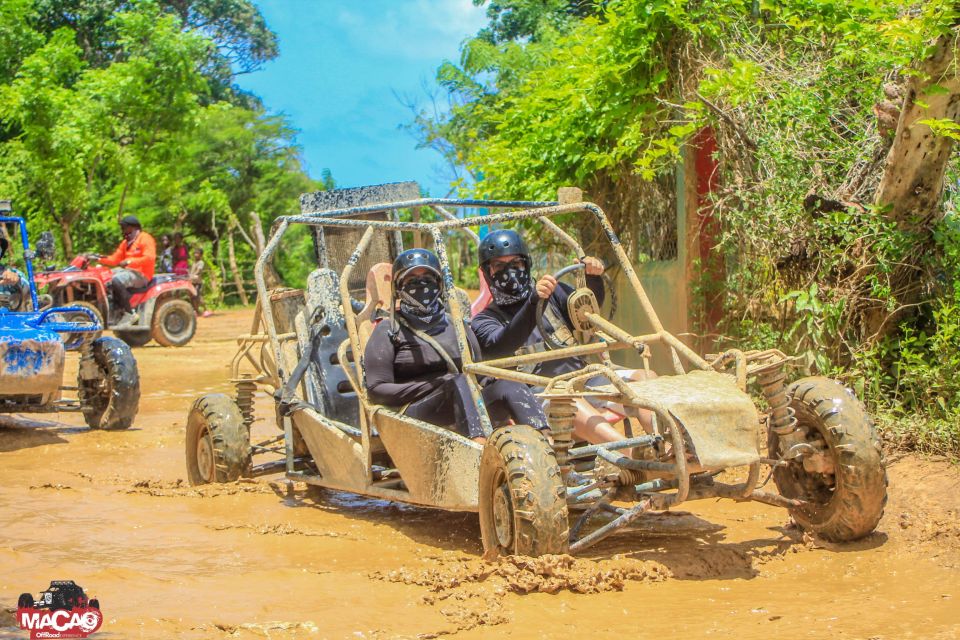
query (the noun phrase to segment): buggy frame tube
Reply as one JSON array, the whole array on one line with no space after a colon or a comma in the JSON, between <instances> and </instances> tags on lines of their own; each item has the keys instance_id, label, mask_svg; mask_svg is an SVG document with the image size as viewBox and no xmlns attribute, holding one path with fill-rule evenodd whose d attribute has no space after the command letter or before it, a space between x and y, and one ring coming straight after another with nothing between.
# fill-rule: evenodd
<instances>
[{"instance_id":1,"label":"buggy frame tube","mask_svg":"<svg viewBox=\"0 0 960 640\"><path fill-rule=\"evenodd\" d=\"M462 361L462 370L468 382L468 387L479 414L482 429L486 437L491 437L493 428L482 398L479 385L476 379L476 374L466 368L473 363L469 342L467 338L462 311L458 300L453 298L454 286L453 277L446 252L442 231L435 228L430 230L441 266L444 283L444 298L451 315Z\"/></svg>"},{"instance_id":2,"label":"buggy frame tube","mask_svg":"<svg viewBox=\"0 0 960 640\"><path fill-rule=\"evenodd\" d=\"M455 206L510 206L510 202L500 201L458 200L417 200L390 204L383 204L326 211L321 213L285 216L284 221L325 226L355 227L364 224L400 231L440 231L476 226L478 221L472 218L423 223L392 221L363 221L349 220L349 217L366 213L437 204L447 204ZM632 287L647 320L658 334L667 334L641 284L617 236L602 210L593 203L581 202L572 204L537 207L540 203L523 203L524 210L492 214L483 217L483 224L495 224L503 222L512 222L535 217L545 219L550 216L578 212L589 212L597 219L608 239L624 273ZM676 373L685 373L679 354L699 368L703 368L706 363L701 357L688 348L677 348L678 340L665 339L666 345L670 351Z\"/></svg>"},{"instance_id":3,"label":"buggy frame tube","mask_svg":"<svg viewBox=\"0 0 960 640\"><path fill-rule=\"evenodd\" d=\"M0 223L18 223L25 266L27 271L26 276L28 281L28 285L33 310L38 311L39 307L34 276L34 272L32 262L32 252L30 248L25 218L18 216L0 216Z\"/></svg>"}]
</instances>

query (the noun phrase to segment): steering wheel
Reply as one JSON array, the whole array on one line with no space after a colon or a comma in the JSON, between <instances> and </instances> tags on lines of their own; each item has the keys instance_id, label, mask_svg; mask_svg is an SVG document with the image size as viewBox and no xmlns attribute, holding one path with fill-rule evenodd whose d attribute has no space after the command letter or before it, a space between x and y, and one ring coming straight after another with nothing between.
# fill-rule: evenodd
<instances>
[{"instance_id":1,"label":"steering wheel","mask_svg":"<svg viewBox=\"0 0 960 640\"><path fill-rule=\"evenodd\" d=\"M553 350L566 348L568 345L564 344L555 338L552 331L548 331L544 318L546 308L549 298L539 298L535 312L536 325L545 344L548 349ZM568 274L581 270L585 270L586 266L583 262L577 262L561 269L554 274L554 278L558 281L558 287L560 279ZM610 279L605 272L602 277L606 291L610 295L611 303L611 307L609 315L612 317L616 309L616 299L615 292Z\"/></svg>"}]
</instances>

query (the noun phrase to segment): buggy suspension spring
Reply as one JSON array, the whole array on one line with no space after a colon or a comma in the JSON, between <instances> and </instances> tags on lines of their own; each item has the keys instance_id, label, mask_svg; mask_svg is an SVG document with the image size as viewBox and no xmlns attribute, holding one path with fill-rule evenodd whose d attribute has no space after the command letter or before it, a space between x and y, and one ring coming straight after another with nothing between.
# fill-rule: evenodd
<instances>
[{"instance_id":1,"label":"buggy suspension spring","mask_svg":"<svg viewBox=\"0 0 960 640\"><path fill-rule=\"evenodd\" d=\"M565 477L572 467L568 456L568 452L574 442L572 436L576 411L576 407L573 399L555 397L550 399L547 411L547 415L553 438L553 446L561 472Z\"/></svg>"},{"instance_id":2,"label":"buggy suspension spring","mask_svg":"<svg viewBox=\"0 0 960 640\"><path fill-rule=\"evenodd\" d=\"M790 407L786 392L785 380L786 376L782 362L779 366L771 366L757 374L757 381L771 410L770 427L778 436L785 436L795 432L797 425L794 408Z\"/></svg>"},{"instance_id":3,"label":"buggy suspension spring","mask_svg":"<svg viewBox=\"0 0 960 640\"><path fill-rule=\"evenodd\" d=\"M256 382L246 375L241 379L236 381L236 401L241 413L243 417L244 424L249 428L254 420L254 398L257 387Z\"/></svg>"}]
</instances>

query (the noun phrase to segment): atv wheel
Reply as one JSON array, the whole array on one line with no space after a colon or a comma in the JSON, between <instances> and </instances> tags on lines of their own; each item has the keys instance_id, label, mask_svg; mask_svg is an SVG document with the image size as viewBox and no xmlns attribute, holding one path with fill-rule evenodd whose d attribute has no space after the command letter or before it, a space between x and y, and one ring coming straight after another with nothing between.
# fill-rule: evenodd
<instances>
[{"instance_id":1,"label":"atv wheel","mask_svg":"<svg viewBox=\"0 0 960 640\"><path fill-rule=\"evenodd\" d=\"M479 507L481 535L485 552L534 556L566 553L569 545L568 534L569 530L565 488L553 449L540 433L525 424L497 429L485 445L481 457L479 477Z\"/></svg>"},{"instance_id":2,"label":"atv wheel","mask_svg":"<svg viewBox=\"0 0 960 640\"><path fill-rule=\"evenodd\" d=\"M166 347L175 346L183 346L189 342L195 334L196 326L196 315L193 307L187 300L173 299L159 304L155 312L151 326L151 333L154 340L159 344Z\"/></svg>"},{"instance_id":3,"label":"atv wheel","mask_svg":"<svg viewBox=\"0 0 960 640\"><path fill-rule=\"evenodd\" d=\"M32 608L34 605L34 601L32 595L29 593L22 593L19 597L17 607L20 608Z\"/></svg>"},{"instance_id":4,"label":"atv wheel","mask_svg":"<svg viewBox=\"0 0 960 640\"><path fill-rule=\"evenodd\" d=\"M88 603L88 607L100 610L99 602L98 599L94 598L95 599L91 599Z\"/></svg>"},{"instance_id":5,"label":"atv wheel","mask_svg":"<svg viewBox=\"0 0 960 640\"><path fill-rule=\"evenodd\" d=\"M141 347L149 343L152 337L151 332L147 330L134 331L130 331L114 331L114 335L118 338L122 340L131 347Z\"/></svg>"},{"instance_id":6,"label":"atv wheel","mask_svg":"<svg viewBox=\"0 0 960 640\"><path fill-rule=\"evenodd\" d=\"M820 377L808 377L795 382L787 390L790 406L795 410L799 429L806 431L806 442L822 455L810 471L804 466L805 457L795 458L786 466L776 467L774 478L781 494L790 498L805 500L808 504L789 510L794 520L804 528L828 540L840 542L856 540L872 532L881 518L887 497L887 478L879 442L873 423L861 402L848 390L834 380ZM777 434L770 432L769 453L771 458L780 459L783 455Z\"/></svg>"},{"instance_id":7,"label":"atv wheel","mask_svg":"<svg viewBox=\"0 0 960 640\"><path fill-rule=\"evenodd\" d=\"M232 398L224 394L208 394L198 399L192 407L188 416L186 439L186 453L187 469L190 485L197 485L218 482L230 482L249 474L251 462L250 434L239 408Z\"/></svg>"},{"instance_id":8,"label":"atv wheel","mask_svg":"<svg viewBox=\"0 0 960 640\"><path fill-rule=\"evenodd\" d=\"M126 429L130 427L138 410L140 391L137 363L128 345L112 337L101 337L84 349L78 375L79 398L84 418L89 427L110 430ZM93 375L83 376L89 366Z\"/></svg>"},{"instance_id":9,"label":"atv wheel","mask_svg":"<svg viewBox=\"0 0 960 640\"><path fill-rule=\"evenodd\" d=\"M102 330L94 332L77 332L64 334L64 343L68 345L75 343L79 344L83 340L93 341L102 336ZM64 306L81 307L90 311L94 316L101 327L104 327L104 320L97 306L93 303L82 301L67 302ZM68 312L61 315L63 320L67 322L89 322L90 318L86 313L80 312Z\"/></svg>"}]
</instances>

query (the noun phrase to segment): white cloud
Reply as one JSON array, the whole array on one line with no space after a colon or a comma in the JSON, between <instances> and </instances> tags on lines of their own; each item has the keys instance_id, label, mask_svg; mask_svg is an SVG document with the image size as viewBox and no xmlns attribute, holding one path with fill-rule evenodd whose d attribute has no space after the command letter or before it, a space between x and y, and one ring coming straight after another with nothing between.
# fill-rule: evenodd
<instances>
[{"instance_id":1,"label":"white cloud","mask_svg":"<svg viewBox=\"0 0 960 640\"><path fill-rule=\"evenodd\" d=\"M355 46L362 47L380 54L386 54L412 60L425 60L443 58L457 59L460 42L475 34L485 23L485 7L474 7L472 0L363 0L349 8L341 8L336 17L338 23L345 31Z\"/></svg>"}]
</instances>

